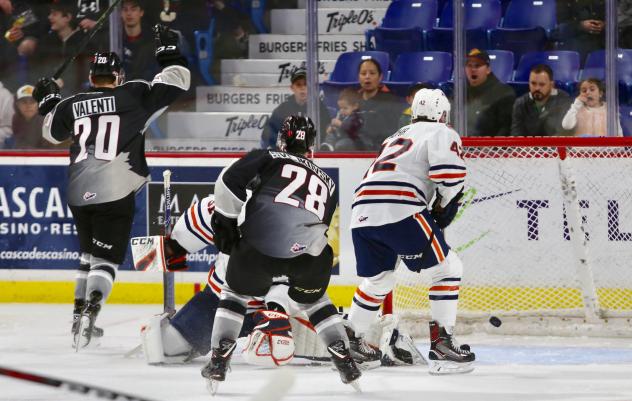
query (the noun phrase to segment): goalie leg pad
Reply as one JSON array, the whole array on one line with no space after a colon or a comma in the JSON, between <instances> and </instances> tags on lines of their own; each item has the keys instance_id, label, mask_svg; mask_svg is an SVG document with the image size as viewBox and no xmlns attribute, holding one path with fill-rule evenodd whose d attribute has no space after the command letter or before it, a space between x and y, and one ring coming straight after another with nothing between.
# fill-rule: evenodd
<instances>
[{"instance_id":1,"label":"goalie leg pad","mask_svg":"<svg viewBox=\"0 0 632 401\"><path fill-rule=\"evenodd\" d=\"M255 365L271 367L284 365L290 362L294 356L295 347L288 315L287 314L275 311L264 310L256 313L254 318L256 325L253 331L249 336L245 350L243 352L243 357L246 362Z\"/></svg>"}]
</instances>

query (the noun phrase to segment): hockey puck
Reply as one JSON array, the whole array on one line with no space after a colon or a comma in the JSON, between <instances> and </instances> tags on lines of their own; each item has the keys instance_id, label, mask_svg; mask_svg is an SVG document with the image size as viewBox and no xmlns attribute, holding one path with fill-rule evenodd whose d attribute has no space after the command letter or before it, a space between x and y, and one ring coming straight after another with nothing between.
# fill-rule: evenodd
<instances>
[{"instance_id":1,"label":"hockey puck","mask_svg":"<svg viewBox=\"0 0 632 401\"><path fill-rule=\"evenodd\" d=\"M495 316L491 316L489 319L490 324L491 324L495 327L500 327L502 323L502 322L499 318Z\"/></svg>"}]
</instances>

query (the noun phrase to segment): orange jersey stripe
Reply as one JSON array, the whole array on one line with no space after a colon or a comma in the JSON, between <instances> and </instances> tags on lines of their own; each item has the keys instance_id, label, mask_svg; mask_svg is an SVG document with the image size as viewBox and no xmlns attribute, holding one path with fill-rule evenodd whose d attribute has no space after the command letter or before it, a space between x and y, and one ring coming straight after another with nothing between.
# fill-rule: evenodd
<instances>
[{"instance_id":1,"label":"orange jersey stripe","mask_svg":"<svg viewBox=\"0 0 632 401\"><path fill-rule=\"evenodd\" d=\"M429 178L433 179L442 178L462 178L466 176L466 173L445 173L443 174L429 175Z\"/></svg>"},{"instance_id":2,"label":"orange jersey stripe","mask_svg":"<svg viewBox=\"0 0 632 401\"><path fill-rule=\"evenodd\" d=\"M431 245L434 250L435 254L437 258L440 263L444 261L445 257L441 248L435 236L432 236L432 241ZM417 213L414 217L418 220L429 239L431 237L432 231L431 227L430 227L425 219L421 214Z\"/></svg>"},{"instance_id":3,"label":"orange jersey stripe","mask_svg":"<svg viewBox=\"0 0 632 401\"><path fill-rule=\"evenodd\" d=\"M356 294L360 296L362 298L370 302L381 304L382 300L377 298L372 297L368 295L363 292L358 288L357 290L356 288Z\"/></svg>"},{"instance_id":4,"label":"orange jersey stripe","mask_svg":"<svg viewBox=\"0 0 632 401\"><path fill-rule=\"evenodd\" d=\"M215 242L213 236L207 235L204 231L200 226L196 218L196 214L193 209L194 208L190 208L191 213L190 214L193 225L197 230L200 234L202 234L205 238L211 242Z\"/></svg>"},{"instance_id":5,"label":"orange jersey stripe","mask_svg":"<svg viewBox=\"0 0 632 401\"><path fill-rule=\"evenodd\" d=\"M459 286L434 286L430 287L429 291L457 291L459 290Z\"/></svg>"}]
</instances>

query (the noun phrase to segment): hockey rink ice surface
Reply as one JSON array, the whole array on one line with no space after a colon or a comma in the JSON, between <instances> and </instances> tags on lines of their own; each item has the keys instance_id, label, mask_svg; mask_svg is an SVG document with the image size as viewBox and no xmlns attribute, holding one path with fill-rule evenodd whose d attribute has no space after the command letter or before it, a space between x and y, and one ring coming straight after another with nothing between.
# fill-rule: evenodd
<instances>
[{"instance_id":1,"label":"hockey rink ice surface","mask_svg":"<svg viewBox=\"0 0 632 401\"><path fill-rule=\"evenodd\" d=\"M236 354L226 381L220 385L218 393L214 398L208 393L199 372L208 359L201 358L188 365L161 367L147 366L141 354L125 359L124 354L139 344L139 328L143 319L161 311L159 305L105 305L97 324L106 330L100 346L75 353L71 347L70 326L72 305L30 304L0 304L0 365L45 375L91 384L157 401L242 400L293 400L322 401L360 400L433 401L467 400L503 401L522 400L589 401L632 400L632 339L497 336L482 334L459 337L459 341L469 343L478 357L475 372L466 375L430 376L425 366L387 368L365 371L360 381L363 393L356 393L353 388L340 382L338 374L326 366L292 366L284 370L259 368L243 364ZM0 376L0 401L44 401L97 399L55 388ZM429 344L427 340L421 339L417 345L426 356ZM284 387L290 387L285 395L273 394Z\"/></svg>"}]
</instances>

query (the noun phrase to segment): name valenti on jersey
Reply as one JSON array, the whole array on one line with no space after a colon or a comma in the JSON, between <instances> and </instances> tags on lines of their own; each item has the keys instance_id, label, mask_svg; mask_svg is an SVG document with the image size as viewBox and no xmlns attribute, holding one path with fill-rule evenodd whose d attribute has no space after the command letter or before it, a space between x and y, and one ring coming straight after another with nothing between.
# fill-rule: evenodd
<instances>
[{"instance_id":1,"label":"name valenti on jersey","mask_svg":"<svg viewBox=\"0 0 632 401\"><path fill-rule=\"evenodd\" d=\"M116 111L115 96L110 96L108 97L103 97L94 99L90 99L72 103L72 106L74 118L77 119L91 115L98 114L115 113Z\"/></svg>"},{"instance_id":2,"label":"name valenti on jersey","mask_svg":"<svg viewBox=\"0 0 632 401\"><path fill-rule=\"evenodd\" d=\"M300 157L284 152L273 151L269 151L269 153L273 159L288 159L300 164L308 168L322 180L328 188L330 196L332 195L335 189L335 184L332 178L330 177L316 165L314 163L307 159Z\"/></svg>"}]
</instances>

